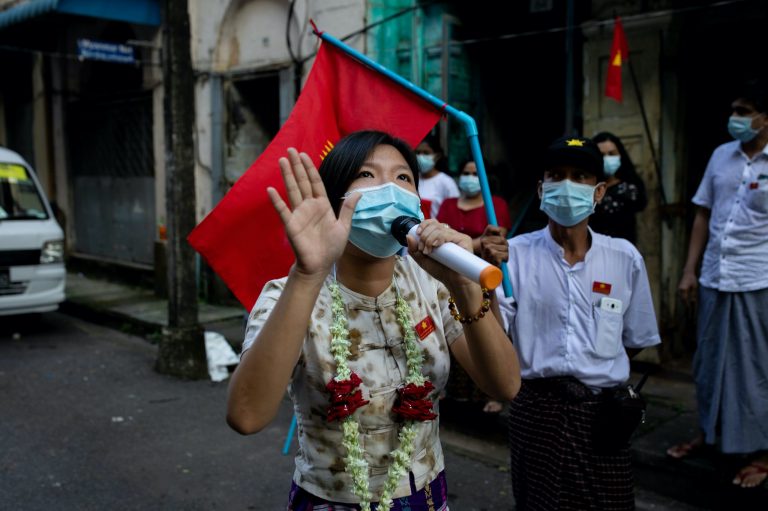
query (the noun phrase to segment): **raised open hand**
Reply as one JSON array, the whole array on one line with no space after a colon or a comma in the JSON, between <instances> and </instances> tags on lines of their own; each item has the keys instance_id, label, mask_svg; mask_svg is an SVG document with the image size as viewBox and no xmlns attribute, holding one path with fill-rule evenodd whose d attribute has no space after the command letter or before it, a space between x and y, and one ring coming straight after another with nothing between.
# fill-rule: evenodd
<instances>
[{"instance_id":1,"label":"raised open hand","mask_svg":"<svg viewBox=\"0 0 768 511\"><path fill-rule=\"evenodd\" d=\"M289 207L274 188L267 188L269 196L284 225L285 231L296 257L296 270L308 276L325 277L345 249L350 229L352 216L361 194L353 194L343 202L337 220L318 172L309 156L304 153L299 154L294 148L288 148L288 157L280 158L279 163L286 189Z\"/></svg>"}]
</instances>

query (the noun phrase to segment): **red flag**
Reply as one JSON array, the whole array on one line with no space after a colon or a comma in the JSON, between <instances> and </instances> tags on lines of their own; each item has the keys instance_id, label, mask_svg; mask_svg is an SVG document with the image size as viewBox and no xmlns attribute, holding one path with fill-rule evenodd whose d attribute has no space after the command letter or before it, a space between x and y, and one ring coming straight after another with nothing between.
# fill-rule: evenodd
<instances>
[{"instance_id":1,"label":"red flag","mask_svg":"<svg viewBox=\"0 0 768 511\"><path fill-rule=\"evenodd\" d=\"M629 55L627 42L620 17L616 17L615 20L613 40L608 65L605 96L613 98L619 102L622 102L622 69L623 63L627 61Z\"/></svg>"},{"instance_id":2,"label":"red flag","mask_svg":"<svg viewBox=\"0 0 768 511\"><path fill-rule=\"evenodd\" d=\"M285 154L289 146L309 154L317 166L332 147L344 136L356 130L369 129L386 131L416 146L441 117L441 111L406 89L366 66L329 44L322 44L303 90L288 119L270 144L215 208L189 235L188 241L207 261L245 307L251 309L266 282L286 275L294 259L281 222L268 197L266 190L270 185L286 196L277 160Z\"/></svg>"}]
</instances>

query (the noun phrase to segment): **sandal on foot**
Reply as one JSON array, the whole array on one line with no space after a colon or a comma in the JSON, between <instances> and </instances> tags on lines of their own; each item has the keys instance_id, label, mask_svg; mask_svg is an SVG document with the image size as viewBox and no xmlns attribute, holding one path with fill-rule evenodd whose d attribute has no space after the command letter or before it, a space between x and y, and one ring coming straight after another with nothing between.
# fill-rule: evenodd
<instances>
[{"instance_id":1,"label":"sandal on foot","mask_svg":"<svg viewBox=\"0 0 768 511\"><path fill-rule=\"evenodd\" d=\"M503 405L500 401L490 400L486 402L482 412L493 414L500 413L503 409Z\"/></svg>"},{"instance_id":2,"label":"sandal on foot","mask_svg":"<svg viewBox=\"0 0 768 511\"><path fill-rule=\"evenodd\" d=\"M764 461L756 460L741 469L737 474L733 480L733 484L745 488L754 488L764 483L768 477L768 461Z\"/></svg>"},{"instance_id":3,"label":"sandal on foot","mask_svg":"<svg viewBox=\"0 0 768 511\"><path fill-rule=\"evenodd\" d=\"M670 457L676 459L681 459L692 456L700 451L704 446L704 442L702 438L697 438L689 442L684 442L673 446L667 449L666 454Z\"/></svg>"}]
</instances>

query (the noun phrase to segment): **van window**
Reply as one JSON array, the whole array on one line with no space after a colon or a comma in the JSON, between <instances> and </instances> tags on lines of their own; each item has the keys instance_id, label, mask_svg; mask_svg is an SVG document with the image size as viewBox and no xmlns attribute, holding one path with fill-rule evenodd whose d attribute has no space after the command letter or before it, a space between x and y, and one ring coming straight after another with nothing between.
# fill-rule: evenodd
<instances>
[{"instance_id":1,"label":"van window","mask_svg":"<svg viewBox=\"0 0 768 511\"><path fill-rule=\"evenodd\" d=\"M7 220L31 220L48 219L48 214L41 196L28 170L21 165L0 162L0 221Z\"/></svg>"}]
</instances>

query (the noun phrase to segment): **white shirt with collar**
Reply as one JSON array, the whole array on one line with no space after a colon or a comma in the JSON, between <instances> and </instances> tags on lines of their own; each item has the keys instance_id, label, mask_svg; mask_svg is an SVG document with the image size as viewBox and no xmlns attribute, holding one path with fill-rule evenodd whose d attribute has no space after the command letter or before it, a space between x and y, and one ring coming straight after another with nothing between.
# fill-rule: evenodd
<instances>
[{"instance_id":1,"label":"white shirt with collar","mask_svg":"<svg viewBox=\"0 0 768 511\"><path fill-rule=\"evenodd\" d=\"M570 266L564 257L564 250L552 237L549 227L510 239L508 268L515 297L500 299L501 310L507 325L507 333L513 339L520 361L522 377L526 379L571 375L592 388L605 388L625 383L630 376L629 359L624 348L642 348L660 344L660 339L647 274L642 257L632 244L625 240L606 236L590 231L592 242L583 262ZM622 312L601 309L601 300L605 297L620 301Z\"/></svg>"},{"instance_id":2,"label":"white shirt with collar","mask_svg":"<svg viewBox=\"0 0 768 511\"><path fill-rule=\"evenodd\" d=\"M702 264L700 282L702 286L726 292L744 292L768 288L768 146L750 160L741 149L740 141L733 141L720 146L713 152L701 182L692 202L711 210L709 225L709 237Z\"/></svg>"},{"instance_id":3,"label":"white shirt with collar","mask_svg":"<svg viewBox=\"0 0 768 511\"><path fill-rule=\"evenodd\" d=\"M436 175L426 179L422 174L419 180L418 190L421 198L431 201L431 218L436 218L442 203L445 199L459 197L460 193L457 185L454 179L445 173L438 171Z\"/></svg>"}]
</instances>

